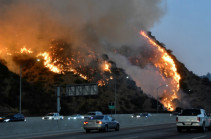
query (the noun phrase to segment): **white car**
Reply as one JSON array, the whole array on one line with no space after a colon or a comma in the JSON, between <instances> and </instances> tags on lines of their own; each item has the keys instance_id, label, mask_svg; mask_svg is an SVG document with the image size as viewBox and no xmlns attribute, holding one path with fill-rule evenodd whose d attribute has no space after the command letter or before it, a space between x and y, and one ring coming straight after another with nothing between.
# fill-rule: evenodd
<instances>
[{"instance_id":1,"label":"white car","mask_svg":"<svg viewBox=\"0 0 211 139\"><path fill-rule=\"evenodd\" d=\"M73 119L84 119L84 116L79 114L75 114L70 116L69 115L68 120Z\"/></svg>"},{"instance_id":2,"label":"white car","mask_svg":"<svg viewBox=\"0 0 211 139\"><path fill-rule=\"evenodd\" d=\"M204 109L184 109L181 114L179 114L176 118L177 131L180 132L184 129L189 129L187 130L191 129L196 128L194 129L199 129L203 132L207 131L206 130L206 128L211 128L211 123L209 115L208 117Z\"/></svg>"},{"instance_id":3,"label":"white car","mask_svg":"<svg viewBox=\"0 0 211 139\"><path fill-rule=\"evenodd\" d=\"M49 113L45 116L41 118L44 120L62 120L65 118L58 113Z\"/></svg>"}]
</instances>

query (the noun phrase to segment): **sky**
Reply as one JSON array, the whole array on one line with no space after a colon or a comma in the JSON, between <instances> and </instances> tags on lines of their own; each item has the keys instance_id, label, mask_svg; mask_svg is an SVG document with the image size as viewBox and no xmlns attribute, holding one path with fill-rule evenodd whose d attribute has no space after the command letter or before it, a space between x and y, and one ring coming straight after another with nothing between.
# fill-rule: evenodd
<instances>
[{"instance_id":1,"label":"sky","mask_svg":"<svg viewBox=\"0 0 211 139\"><path fill-rule=\"evenodd\" d=\"M166 46L166 48L172 50L174 55L176 56L178 60L184 64L189 70L196 74L200 76L205 75L209 72L211 73L211 0L165 0L164 3L166 9L166 13L150 30L155 37L161 42L163 42Z\"/></svg>"}]
</instances>

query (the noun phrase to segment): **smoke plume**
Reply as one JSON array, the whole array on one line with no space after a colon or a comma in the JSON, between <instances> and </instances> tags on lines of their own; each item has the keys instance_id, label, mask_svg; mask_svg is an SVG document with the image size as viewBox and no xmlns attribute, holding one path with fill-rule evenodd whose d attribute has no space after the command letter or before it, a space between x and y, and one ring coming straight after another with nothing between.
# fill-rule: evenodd
<instances>
[{"instance_id":1,"label":"smoke plume","mask_svg":"<svg viewBox=\"0 0 211 139\"><path fill-rule=\"evenodd\" d=\"M15 70L12 63L12 59L5 58L12 51L19 51L22 47L30 48L35 53L48 50L51 41L58 40L64 40L71 45L70 51L65 51L67 55L73 51L80 51L82 55L87 56L87 51L93 51L100 54L109 53L109 59L115 61L120 68L124 68L127 73L135 80L137 84L143 88L146 93L154 92L150 88L155 88L155 86L159 86L161 79L157 76L156 71L149 63L145 62L146 63L143 68L133 65L127 60L130 55L134 56L145 49L142 45L142 41L139 36L138 32L141 30L149 30L162 16L166 12L162 6L161 0L43 0L0 0L0 48L1 58L6 59L9 68ZM123 55L114 53L114 49L121 49L123 45L128 47L128 51ZM4 49L7 53L3 53ZM151 95L155 96L154 93Z\"/></svg>"}]
</instances>

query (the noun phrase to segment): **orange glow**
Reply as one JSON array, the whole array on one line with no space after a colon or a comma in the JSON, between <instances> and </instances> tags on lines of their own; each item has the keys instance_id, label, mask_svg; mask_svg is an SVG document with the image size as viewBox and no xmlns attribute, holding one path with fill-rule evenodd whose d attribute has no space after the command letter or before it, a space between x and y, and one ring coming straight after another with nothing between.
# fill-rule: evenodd
<instances>
[{"instance_id":1,"label":"orange glow","mask_svg":"<svg viewBox=\"0 0 211 139\"><path fill-rule=\"evenodd\" d=\"M169 86L171 90L171 95L164 90L163 94L163 98L162 98L161 102L167 110L171 111L175 110L175 107L177 106L174 106L173 101L174 99L178 98L177 92L178 93L180 87L179 84L181 77L178 73L177 70L176 65L174 61L171 57L166 51L163 47L158 44L143 31L140 31L140 35L141 35L146 39L147 39L150 45L154 47L157 51L156 52L156 57L157 61L155 62L154 63L155 67L156 67L159 69L160 73L164 80L166 79L164 78L172 78L171 83Z\"/></svg>"},{"instance_id":2,"label":"orange glow","mask_svg":"<svg viewBox=\"0 0 211 139\"><path fill-rule=\"evenodd\" d=\"M61 73L62 70L53 64L51 57L50 58L49 53L46 52L38 54L38 56L42 56L44 60L44 65L47 69L48 67L50 71L57 73Z\"/></svg>"},{"instance_id":3,"label":"orange glow","mask_svg":"<svg viewBox=\"0 0 211 139\"><path fill-rule=\"evenodd\" d=\"M106 84L103 80L99 80L98 82L98 86L104 86Z\"/></svg>"},{"instance_id":4,"label":"orange glow","mask_svg":"<svg viewBox=\"0 0 211 139\"><path fill-rule=\"evenodd\" d=\"M110 67L111 69L111 64L106 61L105 60L103 64L102 67L103 65L103 70L111 73Z\"/></svg>"},{"instance_id":5,"label":"orange glow","mask_svg":"<svg viewBox=\"0 0 211 139\"><path fill-rule=\"evenodd\" d=\"M29 54L34 52L30 50L32 49L28 49L24 46L25 47L21 48L20 52L23 53L28 53Z\"/></svg>"},{"instance_id":6,"label":"orange glow","mask_svg":"<svg viewBox=\"0 0 211 139\"><path fill-rule=\"evenodd\" d=\"M66 71L72 72L77 75L86 80L88 80L88 77L87 76L82 74L82 73L77 72L77 70L73 69L71 66L71 62L72 61L68 60L68 63L63 63L65 64L69 67L66 69L65 70L62 64L55 65L55 63L59 62L63 62L58 60L60 59L58 59L53 61L53 60L49 53L47 52L43 52L45 53L41 53L37 55L37 57L42 56L44 61L44 66L50 70L51 71L55 73L61 74Z\"/></svg>"}]
</instances>

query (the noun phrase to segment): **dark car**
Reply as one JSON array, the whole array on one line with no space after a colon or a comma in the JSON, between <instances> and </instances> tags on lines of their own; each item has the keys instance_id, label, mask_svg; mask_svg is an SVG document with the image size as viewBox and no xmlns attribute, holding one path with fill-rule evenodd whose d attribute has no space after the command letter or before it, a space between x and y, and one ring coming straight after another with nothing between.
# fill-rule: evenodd
<instances>
[{"instance_id":1,"label":"dark car","mask_svg":"<svg viewBox=\"0 0 211 139\"><path fill-rule=\"evenodd\" d=\"M23 114L17 113L17 114L6 116L3 121L4 122L9 122L22 121L26 121L26 119L24 115Z\"/></svg>"},{"instance_id":2,"label":"dark car","mask_svg":"<svg viewBox=\"0 0 211 139\"><path fill-rule=\"evenodd\" d=\"M84 123L83 127L86 131L87 133L91 131L89 130L93 130L104 131L106 132L110 129L116 129L114 130L119 131L120 127L119 122L113 118L107 115L96 115L98 116L94 115L96 116L91 117L84 121Z\"/></svg>"},{"instance_id":3,"label":"dark car","mask_svg":"<svg viewBox=\"0 0 211 139\"><path fill-rule=\"evenodd\" d=\"M142 117L148 117L153 116L151 114L146 112L147 113L142 113Z\"/></svg>"}]
</instances>

